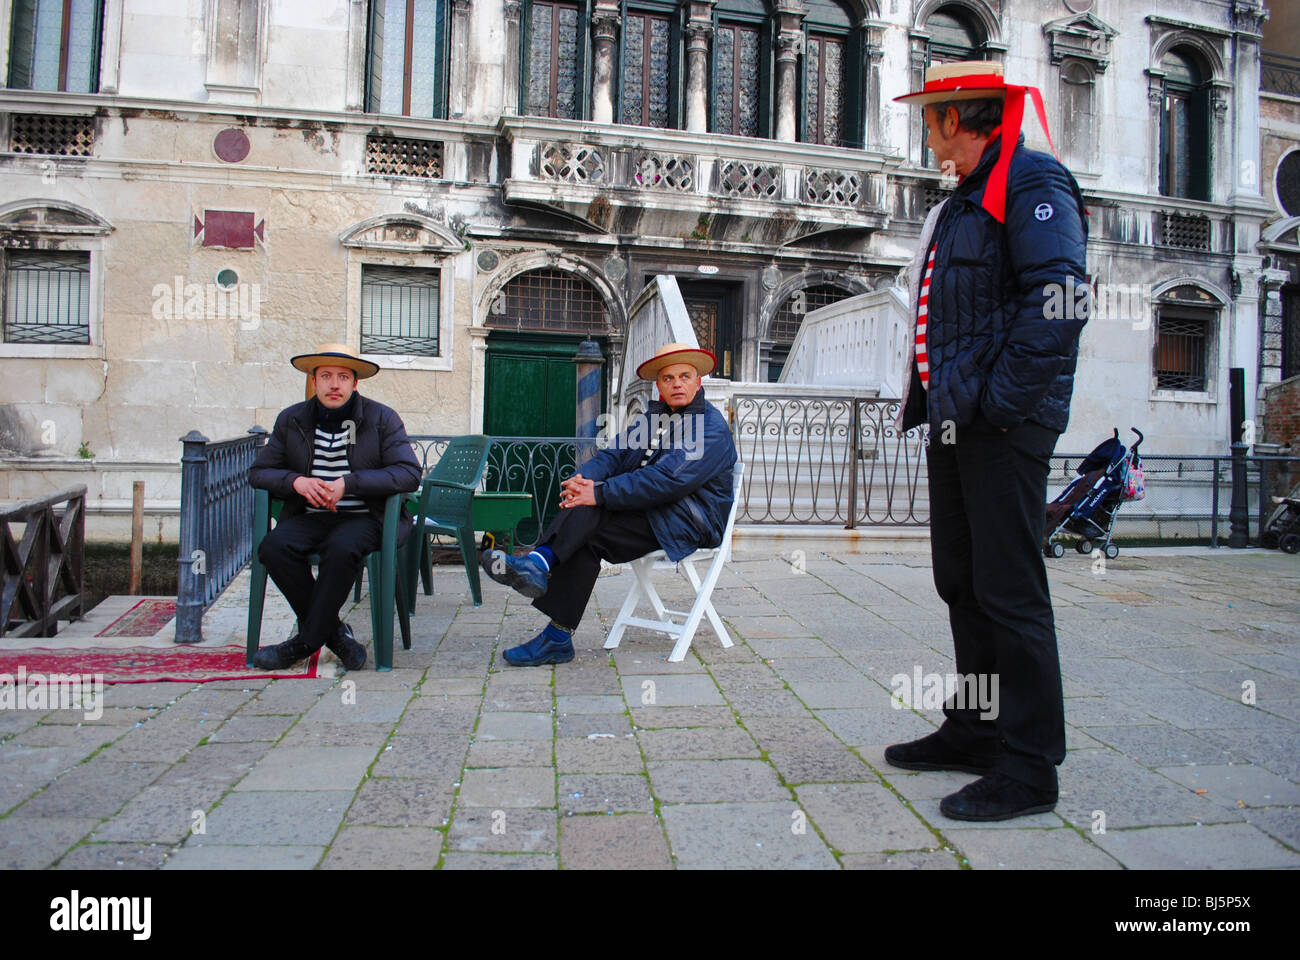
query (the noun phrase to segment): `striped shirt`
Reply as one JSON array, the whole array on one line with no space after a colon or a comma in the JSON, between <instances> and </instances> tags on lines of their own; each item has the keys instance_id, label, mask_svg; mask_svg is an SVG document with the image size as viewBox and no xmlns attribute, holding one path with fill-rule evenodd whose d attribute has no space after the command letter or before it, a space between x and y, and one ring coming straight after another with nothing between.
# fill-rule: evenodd
<instances>
[{"instance_id":1,"label":"striped shirt","mask_svg":"<svg viewBox=\"0 0 1300 960\"><path fill-rule=\"evenodd\" d=\"M916 361L922 385L928 390L929 368L927 346L928 304L930 282L935 260L936 245L931 247L919 293L919 299L916 341Z\"/></svg>"},{"instance_id":2,"label":"striped shirt","mask_svg":"<svg viewBox=\"0 0 1300 960\"><path fill-rule=\"evenodd\" d=\"M337 432L332 432L318 425L315 430L314 449L311 476L327 481L332 481L343 477L350 473L349 452L350 441L354 439L354 431L350 429ZM368 508L360 498L345 495L336 506L337 511L364 511ZM326 509L308 505L307 510L311 512L328 512Z\"/></svg>"}]
</instances>

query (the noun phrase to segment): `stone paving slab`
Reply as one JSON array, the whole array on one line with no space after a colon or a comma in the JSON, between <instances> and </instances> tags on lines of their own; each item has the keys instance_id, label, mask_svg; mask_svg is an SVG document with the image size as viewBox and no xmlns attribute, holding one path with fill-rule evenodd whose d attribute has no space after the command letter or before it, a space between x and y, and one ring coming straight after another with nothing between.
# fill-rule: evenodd
<instances>
[{"instance_id":1,"label":"stone paving slab","mask_svg":"<svg viewBox=\"0 0 1300 960\"><path fill-rule=\"evenodd\" d=\"M808 550L799 574L788 556L736 555L715 594L736 645L726 650L705 629L682 664L666 662L671 640L634 630L616 652L602 650L603 638L626 592L624 573L602 575L569 665L520 671L500 662L501 649L536 632L539 617L528 603L489 583L483 608L470 606L461 571L439 567L435 596L416 607L414 650L395 652L396 670L306 679L111 685L102 717L90 724L82 711L0 712L0 865L97 869L341 868L462 869L797 867L860 869L1257 868L1300 867L1300 601L1300 567L1279 553L1189 550L1168 554L1126 550L1101 578L1085 563L1049 563L1063 672L1068 746L1056 812L986 825L949 821L938 812L939 799L974 779L970 774L903 772L883 762L886 745L930 733L942 714L893 709L889 694L894 673L953 671L952 644L927 555L835 556ZM362 642L370 642L365 600L348 613ZM687 601L684 584L664 590L670 606ZM239 606L240 580L219 604ZM1256 703L1242 703L1243 682L1252 682Z\"/></svg>"}]
</instances>

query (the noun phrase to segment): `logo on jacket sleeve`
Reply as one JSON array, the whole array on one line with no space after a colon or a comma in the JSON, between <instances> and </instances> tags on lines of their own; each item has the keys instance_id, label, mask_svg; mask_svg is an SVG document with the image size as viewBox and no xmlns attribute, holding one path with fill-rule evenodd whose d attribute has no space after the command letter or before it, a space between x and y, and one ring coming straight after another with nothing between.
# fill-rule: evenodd
<instances>
[{"instance_id":1,"label":"logo on jacket sleeve","mask_svg":"<svg viewBox=\"0 0 1300 960\"><path fill-rule=\"evenodd\" d=\"M1047 203L1041 203L1035 208L1034 213L1035 218L1040 221L1047 221L1053 216L1054 210L1051 204Z\"/></svg>"}]
</instances>

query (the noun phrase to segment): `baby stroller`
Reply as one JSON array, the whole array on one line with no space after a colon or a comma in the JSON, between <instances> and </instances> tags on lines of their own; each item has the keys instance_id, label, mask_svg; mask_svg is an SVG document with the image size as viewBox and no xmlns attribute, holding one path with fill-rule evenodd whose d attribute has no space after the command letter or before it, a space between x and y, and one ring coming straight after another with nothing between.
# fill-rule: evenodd
<instances>
[{"instance_id":1,"label":"baby stroller","mask_svg":"<svg viewBox=\"0 0 1300 960\"><path fill-rule=\"evenodd\" d=\"M1272 498L1276 506L1265 525L1261 538L1261 546L1269 549L1278 548L1289 554L1300 553L1300 498L1294 496L1299 490L1292 490L1293 496Z\"/></svg>"},{"instance_id":2,"label":"baby stroller","mask_svg":"<svg viewBox=\"0 0 1300 960\"><path fill-rule=\"evenodd\" d=\"M1043 551L1045 556L1058 558L1064 555L1064 543L1052 539L1063 531L1078 536L1075 547L1080 554L1090 554L1097 546L1108 560L1119 556L1119 548L1111 540L1116 515L1123 502L1142 498L1145 494L1145 482L1138 449L1144 438L1138 428L1131 428L1138 438L1129 450L1118 440L1118 432L1095 448L1077 467L1077 476L1056 499L1047 505Z\"/></svg>"}]
</instances>

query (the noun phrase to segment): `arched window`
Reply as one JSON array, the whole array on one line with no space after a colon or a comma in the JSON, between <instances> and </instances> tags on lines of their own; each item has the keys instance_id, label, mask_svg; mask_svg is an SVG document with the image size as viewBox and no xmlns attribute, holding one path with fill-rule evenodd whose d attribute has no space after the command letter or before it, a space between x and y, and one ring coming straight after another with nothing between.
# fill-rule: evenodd
<instances>
[{"instance_id":1,"label":"arched window","mask_svg":"<svg viewBox=\"0 0 1300 960\"><path fill-rule=\"evenodd\" d=\"M750 137L771 137L771 73L772 45L771 26L763 0L719 0L714 9L715 22L712 46L712 96L710 100L710 131L719 133Z\"/></svg>"},{"instance_id":2,"label":"arched window","mask_svg":"<svg viewBox=\"0 0 1300 960\"><path fill-rule=\"evenodd\" d=\"M958 5L951 4L938 8L927 20L926 29L931 34L927 50L929 63L942 63L982 59L982 51L986 38L983 31L970 13Z\"/></svg>"},{"instance_id":3,"label":"arched window","mask_svg":"<svg viewBox=\"0 0 1300 960\"><path fill-rule=\"evenodd\" d=\"M837 286L821 283L796 291L779 309L771 324L769 335L773 342L770 349L767 382L778 381L804 318L807 313L853 296L850 292Z\"/></svg>"},{"instance_id":4,"label":"arched window","mask_svg":"<svg viewBox=\"0 0 1300 960\"><path fill-rule=\"evenodd\" d=\"M446 0L370 0L367 62L366 112L433 118L446 118L448 21Z\"/></svg>"},{"instance_id":5,"label":"arched window","mask_svg":"<svg viewBox=\"0 0 1300 960\"><path fill-rule=\"evenodd\" d=\"M590 14L588 2L561 2L530 2L525 5L525 21L522 32L524 48L523 57L522 112L527 115L544 116L566 119L583 119L587 114L589 100L586 79L588 73Z\"/></svg>"},{"instance_id":6,"label":"arched window","mask_svg":"<svg viewBox=\"0 0 1300 960\"><path fill-rule=\"evenodd\" d=\"M1062 64L1059 87L1059 117L1064 136L1057 135L1062 143L1064 161L1072 168L1091 170L1096 133L1095 80L1092 69L1081 60L1067 60Z\"/></svg>"},{"instance_id":7,"label":"arched window","mask_svg":"<svg viewBox=\"0 0 1300 960\"><path fill-rule=\"evenodd\" d=\"M12 11L8 85L13 88L84 93L97 93L99 88L101 35L103 30L103 0L14 0Z\"/></svg>"},{"instance_id":8,"label":"arched window","mask_svg":"<svg viewBox=\"0 0 1300 960\"><path fill-rule=\"evenodd\" d=\"M1210 96L1207 71L1196 53L1189 48L1176 46L1161 59L1161 68L1164 74L1160 158L1160 190L1163 195L1210 201Z\"/></svg>"},{"instance_id":9,"label":"arched window","mask_svg":"<svg viewBox=\"0 0 1300 960\"><path fill-rule=\"evenodd\" d=\"M807 13L804 21L805 41L802 80L802 101L800 139L807 142L838 146L860 146L862 142L861 120L862 84L861 72L862 40L859 31L854 30L846 6L831 0L806 0Z\"/></svg>"},{"instance_id":10,"label":"arched window","mask_svg":"<svg viewBox=\"0 0 1300 960\"><path fill-rule=\"evenodd\" d=\"M555 269L538 269L523 273L510 280L490 305L485 323L487 327L562 333L607 333L609 329L606 306L598 291L585 279L575 274Z\"/></svg>"},{"instance_id":11,"label":"arched window","mask_svg":"<svg viewBox=\"0 0 1300 960\"><path fill-rule=\"evenodd\" d=\"M617 123L662 128L676 128L680 126L681 29L677 5L671 2L631 2L624 0L621 33Z\"/></svg>"}]
</instances>

